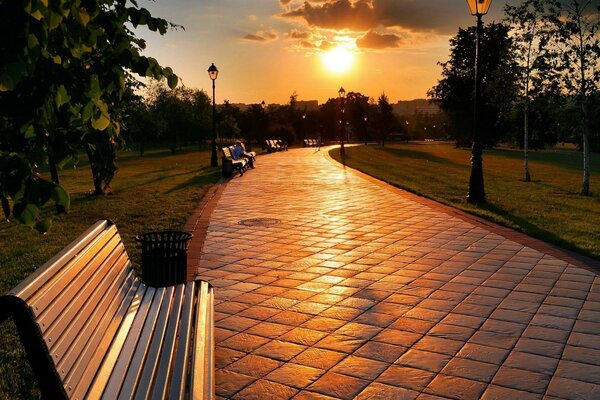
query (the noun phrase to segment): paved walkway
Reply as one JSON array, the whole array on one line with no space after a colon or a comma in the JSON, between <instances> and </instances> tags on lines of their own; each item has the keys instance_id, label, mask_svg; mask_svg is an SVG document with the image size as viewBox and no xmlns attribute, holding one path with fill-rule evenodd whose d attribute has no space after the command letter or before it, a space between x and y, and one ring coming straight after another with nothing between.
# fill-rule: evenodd
<instances>
[{"instance_id":1,"label":"paved walkway","mask_svg":"<svg viewBox=\"0 0 600 400\"><path fill-rule=\"evenodd\" d=\"M217 190L202 214L200 209L187 226L205 239L203 246L192 246L190 256L199 277L210 281L216 288L216 392L219 398L248 399L478 399L600 399L600 280L594 273L505 238L495 230L416 199L412 196L344 169L313 149L299 149L259 157L256 168Z\"/></svg>"}]
</instances>

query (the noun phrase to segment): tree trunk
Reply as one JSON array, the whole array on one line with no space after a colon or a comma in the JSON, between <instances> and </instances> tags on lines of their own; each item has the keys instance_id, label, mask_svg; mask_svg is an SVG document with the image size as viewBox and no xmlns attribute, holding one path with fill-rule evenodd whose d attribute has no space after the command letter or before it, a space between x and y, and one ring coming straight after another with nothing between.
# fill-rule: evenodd
<instances>
[{"instance_id":1,"label":"tree trunk","mask_svg":"<svg viewBox=\"0 0 600 400\"><path fill-rule=\"evenodd\" d=\"M528 147L529 141L528 137L529 121L528 114L529 108L526 103L524 113L524 182L530 182L531 178L529 169L528 156Z\"/></svg>"},{"instance_id":2,"label":"tree trunk","mask_svg":"<svg viewBox=\"0 0 600 400\"><path fill-rule=\"evenodd\" d=\"M90 145L86 144L85 146L86 152L90 166L94 186L94 190L93 195L105 195L104 191L102 187L102 183L96 165L94 161L93 152Z\"/></svg>"},{"instance_id":3,"label":"tree trunk","mask_svg":"<svg viewBox=\"0 0 600 400\"><path fill-rule=\"evenodd\" d=\"M53 156L50 154L48 154L48 161L51 175L51 179L53 183L59 185L59 176L57 168L56 163ZM63 205L57 204L56 206L56 210L57 214L62 214L66 213L66 209Z\"/></svg>"}]
</instances>

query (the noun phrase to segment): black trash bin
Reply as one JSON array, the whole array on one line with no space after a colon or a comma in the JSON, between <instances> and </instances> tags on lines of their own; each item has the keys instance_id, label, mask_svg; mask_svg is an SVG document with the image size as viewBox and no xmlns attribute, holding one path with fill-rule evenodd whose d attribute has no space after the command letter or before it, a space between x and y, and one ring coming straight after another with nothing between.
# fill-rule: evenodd
<instances>
[{"instance_id":1,"label":"black trash bin","mask_svg":"<svg viewBox=\"0 0 600 400\"><path fill-rule=\"evenodd\" d=\"M191 233L178 231L164 231L162 232L151 232L138 235L135 239L141 243L142 247L142 280L146 285L154 287L161 287L174 285L186 282L187 258L187 243L193 236Z\"/></svg>"},{"instance_id":2,"label":"black trash bin","mask_svg":"<svg viewBox=\"0 0 600 400\"><path fill-rule=\"evenodd\" d=\"M233 176L233 165L232 160L225 157L223 157L222 160L222 175L223 177L227 177L229 178Z\"/></svg>"}]
</instances>

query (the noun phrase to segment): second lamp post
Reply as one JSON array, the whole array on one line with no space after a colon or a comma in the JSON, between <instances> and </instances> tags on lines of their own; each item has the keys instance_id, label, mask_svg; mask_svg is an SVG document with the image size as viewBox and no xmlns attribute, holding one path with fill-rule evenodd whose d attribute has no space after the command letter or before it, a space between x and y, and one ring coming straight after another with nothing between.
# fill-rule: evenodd
<instances>
[{"instance_id":1,"label":"second lamp post","mask_svg":"<svg viewBox=\"0 0 600 400\"><path fill-rule=\"evenodd\" d=\"M214 167L218 166L218 163L216 147L216 115L215 92L215 82L218 76L219 71L213 62L207 71L212 82L212 98L213 102L212 107L212 133L211 156L211 166Z\"/></svg>"},{"instance_id":2,"label":"second lamp post","mask_svg":"<svg viewBox=\"0 0 600 400\"><path fill-rule=\"evenodd\" d=\"M341 132L340 151L340 155L344 156L345 154L344 142L345 130L345 108L344 110L346 93L345 88L341 87L338 92L339 96L341 100Z\"/></svg>"}]
</instances>

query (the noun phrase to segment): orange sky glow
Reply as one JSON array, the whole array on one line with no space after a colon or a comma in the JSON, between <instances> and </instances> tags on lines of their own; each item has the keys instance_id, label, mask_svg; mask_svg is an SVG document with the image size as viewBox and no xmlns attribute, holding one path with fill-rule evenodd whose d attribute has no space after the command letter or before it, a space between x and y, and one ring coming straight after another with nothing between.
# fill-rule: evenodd
<instances>
[{"instance_id":1,"label":"orange sky glow","mask_svg":"<svg viewBox=\"0 0 600 400\"><path fill-rule=\"evenodd\" d=\"M158 0L154 2L142 0L140 6L147 8L156 16L164 18L185 28L170 31L164 36L140 30L135 33L147 40L146 55L154 57L163 65L172 67L186 86L205 90L212 96L211 83L205 70L213 62L219 69L216 97L217 103L227 100L233 103L286 103L293 92L297 92L299 100L318 100L320 104L335 96L341 85L348 91L357 91L375 98L384 91L391 101L425 98L427 90L436 84L440 74L439 61L446 61L449 53L449 39L461 28L475 23L464 0L322 0L305 1L293 0ZM496 0L484 21L500 20L504 1Z\"/></svg>"}]
</instances>

